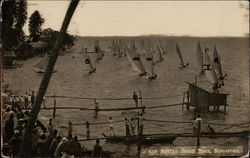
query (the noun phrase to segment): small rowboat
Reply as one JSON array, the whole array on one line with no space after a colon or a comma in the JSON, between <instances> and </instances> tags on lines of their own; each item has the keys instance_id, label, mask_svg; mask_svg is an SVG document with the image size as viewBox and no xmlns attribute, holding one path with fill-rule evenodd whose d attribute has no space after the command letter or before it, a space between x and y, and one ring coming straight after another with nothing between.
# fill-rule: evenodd
<instances>
[{"instance_id":1,"label":"small rowboat","mask_svg":"<svg viewBox=\"0 0 250 158\"><path fill-rule=\"evenodd\" d=\"M109 137L105 136L106 138L106 142L115 143L119 143L136 144L158 144L163 143L168 144L172 144L173 142L177 137L175 136L148 136L142 135L144 136L133 136L129 137L123 136L119 136Z\"/></svg>"}]
</instances>

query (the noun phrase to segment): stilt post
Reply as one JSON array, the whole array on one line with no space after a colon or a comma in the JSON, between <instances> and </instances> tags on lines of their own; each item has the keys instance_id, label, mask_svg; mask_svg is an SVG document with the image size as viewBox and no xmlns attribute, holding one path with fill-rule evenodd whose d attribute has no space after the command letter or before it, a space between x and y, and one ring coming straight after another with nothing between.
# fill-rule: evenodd
<instances>
[{"instance_id":1,"label":"stilt post","mask_svg":"<svg viewBox=\"0 0 250 158\"><path fill-rule=\"evenodd\" d=\"M226 105L224 105L224 114L226 111Z\"/></svg>"},{"instance_id":2,"label":"stilt post","mask_svg":"<svg viewBox=\"0 0 250 158\"><path fill-rule=\"evenodd\" d=\"M56 109L56 105L55 92L54 93L54 98L53 111L53 119L55 119Z\"/></svg>"},{"instance_id":3,"label":"stilt post","mask_svg":"<svg viewBox=\"0 0 250 158\"><path fill-rule=\"evenodd\" d=\"M184 90L183 94L182 107L182 111L184 108L185 96L185 92Z\"/></svg>"},{"instance_id":4,"label":"stilt post","mask_svg":"<svg viewBox=\"0 0 250 158\"><path fill-rule=\"evenodd\" d=\"M197 146L200 146L200 141L201 127L201 123L202 122L198 121L198 125L197 134Z\"/></svg>"}]
</instances>

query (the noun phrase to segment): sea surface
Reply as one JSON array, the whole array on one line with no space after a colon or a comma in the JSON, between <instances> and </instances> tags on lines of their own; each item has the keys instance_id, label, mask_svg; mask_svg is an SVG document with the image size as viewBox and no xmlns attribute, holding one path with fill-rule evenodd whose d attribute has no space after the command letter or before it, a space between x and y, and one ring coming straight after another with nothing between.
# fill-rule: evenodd
<instances>
[{"instance_id":1,"label":"sea surface","mask_svg":"<svg viewBox=\"0 0 250 158\"><path fill-rule=\"evenodd\" d=\"M228 107L226 113L213 111L201 114L202 118L207 122L223 124L235 124L249 122L249 40L246 38L206 38L184 37L152 37L148 38L155 44L160 39L167 48L167 52L164 56L164 61L155 65L155 71L158 77L154 80L149 80L145 77L139 77L138 72L134 72L126 56L120 58L113 56L108 47L111 46L111 38L99 38L100 46L106 51L103 60L94 64L97 68L96 73L89 74L85 66L80 50L81 46L87 47L90 51L93 50L93 46L95 38L79 38L77 42L70 52L58 57L55 67L57 72L53 74L46 95L66 96L102 98L131 98L134 90L139 95L140 90L143 98L167 97L163 99L142 99L143 106L152 106L173 104L182 102L182 95L188 88L187 82L194 82L196 75L198 79L198 85L208 90L211 90L211 84L207 81L206 77L199 74L199 69L196 58L196 47L199 40L203 49L207 46L210 50L209 54L212 59L213 49L215 45L221 58L222 68L228 75L225 79L225 86L219 91L231 94L228 97ZM43 58L38 56L31 59L19 62L23 64L22 68L8 69L4 69L4 81L9 83L9 88L20 95L33 90L37 93L43 75L35 73L32 69L34 65ZM126 117L134 117L137 115L136 111L123 111L99 112L95 119L92 111L72 110L57 110L54 122L59 129L61 135L66 136L68 123L69 119L72 123L97 122L106 122L111 115L114 120L122 120ZM146 109L144 118L154 120L176 121L180 122L191 121L194 119L194 112L192 108L188 111L182 110L182 106L172 106L165 108ZM144 134L171 133L187 133L192 132L192 124L184 123L150 122L145 121L144 126ZM105 150L116 151L119 156L134 156L137 152L137 146L127 146L123 144L110 144L101 139L101 144ZM94 104L93 100L89 100L64 98L56 98L57 106L79 106L87 108L94 108ZM242 140L238 138L223 138L215 139L201 138L201 145L242 145ZM135 107L133 100L96 100L99 104L99 108ZM167 144L161 145L143 146L142 151L153 147L157 147L185 145L196 145L196 138L177 138L172 145ZM91 125L91 137L102 137L102 133L109 135L109 124ZM235 132L248 129L248 127L224 126L212 125L216 132ZM184 61L189 62L189 66L183 69L179 69L179 62L176 53L176 44L177 42L182 52ZM81 139L85 138L85 126L73 126L73 133ZM125 127L123 122L114 124L116 135L125 135ZM52 111L46 110L40 113L39 117L42 121L47 123L52 116ZM81 143L88 148L93 148L94 141L85 141ZM134 40L137 45L139 37L131 37L127 38L121 38L125 41ZM47 97L47 106L53 107L53 98ZM204 125L202 130L206 130L206 125Z\"/></svg>"}]
</instances>

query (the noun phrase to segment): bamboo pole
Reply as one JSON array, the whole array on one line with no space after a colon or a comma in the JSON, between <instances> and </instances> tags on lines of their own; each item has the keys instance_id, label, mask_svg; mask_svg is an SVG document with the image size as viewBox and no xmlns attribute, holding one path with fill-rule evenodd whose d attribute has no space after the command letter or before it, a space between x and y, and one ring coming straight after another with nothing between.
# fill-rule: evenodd
<instances>
[{"instance_id":1,"label":"bamboo pole","mask_svg":"<svg viewBox=\"0 0 250 158\"><path fill-rule=\"evenodd\" d=\"M76 8L79 2L79 0L72 0L69 6L64 19L60 32L57 38L54 46L52 51L52 55L49 60L49 62L47 66L46 71L41 82L36 98L34 105L30 114L30 117L28 121L26 126L24 136L21 145L19 153L19 157L28 157L26 158L32 157L31 150L32 138L33 130L39 111L40 113L40 108L45 94L49 84L54 68L54 66L58 57L58 51L61 46L62 43L71 19Z\"/></svg>"}]
</instances>

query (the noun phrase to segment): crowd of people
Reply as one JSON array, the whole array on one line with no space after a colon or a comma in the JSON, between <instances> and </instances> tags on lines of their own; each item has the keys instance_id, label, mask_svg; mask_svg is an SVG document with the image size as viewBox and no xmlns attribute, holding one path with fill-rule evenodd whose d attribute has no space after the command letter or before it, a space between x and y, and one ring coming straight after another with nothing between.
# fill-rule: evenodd
<instances>
[{"instance_id":1,"label":"crowd of people","mask_svg":"<svg viewBox=\"0 0 250 158\"><path fill-rule=\"evenodd\" d=\"M137 128L137 134L140 136L144 135L143 134L143 121L144 119L141 112L137 117L131 118L124 118L125 128L126 137L128 137L135 136L136 134L136 126ZM114 121L115 122L112 118L113 117L109 117L110 136L110 137L114 137L115 135Z\"/></svg>"},{"instance_id":2,"label":"crowd of people","mask_svg":"<svg viewBox=\"0 0 250 158\"><path fill-rule=\"evenodd\" d=\"M17 108L26 109L32 108L33 103L34 105L35 98L35 94L33 90L30 95L29 93L28 95L27 91L24 95L8 95L8 97L6 99L6 103L9 105L13 106ZM43 102L43 104L42 102L44 108L46 108L46 99L44 95Z\"/></svg>"},{"instance_id":3,"label":"crowd of people","mask_svg":"<svg viewBox=\"0 0 250 158\"><path fill-rule=\"evenodd\" d=\"M96 141L96 145L93 148L95 152L88 151L85 147L80 144L77 136L74 136L69 132L67 137L62 137L64 136L59 135L58 131L55 126L51 118L48 123L43 123L37 119L33 131L31 149L32 157L61 157L67 155L74 155L75 157L79 157L84 155L95 156L101 156L102 149L99 144L99 140ZM9 95L5 97L5 108L3 112L3 116L2 120L3 126L3 143L4 145L3 154L7 156L14 157L18 156L21 145L24 135L25 130L30 114L30 112L26 109L22 109L19 107L26 104L33 104L34 100L30 103L29 98L27 103L24 96L20 98L24 98L24 104L23 104L22 100L18 101L13 100L13 98L19 98L16 96ZM34 96L34 92L30 96Z\"/></svg>"}]
</instances>

